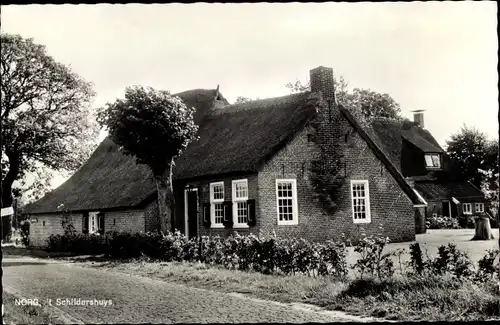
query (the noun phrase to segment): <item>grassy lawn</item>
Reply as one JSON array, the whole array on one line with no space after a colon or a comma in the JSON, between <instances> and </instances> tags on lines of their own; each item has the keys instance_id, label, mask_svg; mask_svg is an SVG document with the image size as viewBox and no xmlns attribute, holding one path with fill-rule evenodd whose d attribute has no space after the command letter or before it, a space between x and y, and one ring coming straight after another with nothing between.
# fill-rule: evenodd
<instances>
[{"instance_id":1,"label":"grassy lawn","mask_svg":"<svg viewBox=\"0 0 500 325\"><path fill-rule=\"evenodd\" d=\"M44 308L40 306L33 306L29 305L23 306L19 305L15 305L15 299L19 298L12 294L4 291L3 295L4 313L5 311L3 322L6 324L64 324L64 322L59 319L55 316L51 314Z\"/></svg>"}]
</instances>

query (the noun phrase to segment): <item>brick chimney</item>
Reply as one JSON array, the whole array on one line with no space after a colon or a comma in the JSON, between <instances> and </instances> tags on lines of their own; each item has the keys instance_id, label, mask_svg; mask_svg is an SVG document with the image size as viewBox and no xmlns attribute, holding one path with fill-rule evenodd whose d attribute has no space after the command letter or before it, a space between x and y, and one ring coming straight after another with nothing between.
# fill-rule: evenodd
<instances>
[{"instance_id":1,"label":"brick chimney","mask_svg":"<svg viewBox=\"0 0 500 325\"><path fill-rule=\"evenodd\" d=\"M414 122L418 123L419 126L423 128L424 128L424 116L423 112L426 110L416 110L411 112L415 113L414 114Z\"/></svg>"},{"instance_id":2,"label":"brick chimney","mask_svg":"<svg viewBox=\"0 0 500 325\"><path fill-rule=\"evenodd\" d=\"M327 103L329 102L332 106L335 105L335 91L334 84L333 69L328 67L320 66L311 70L310 71L310 84L312 92L321 93L322 97Z\"/></svg>"}]
</instances>

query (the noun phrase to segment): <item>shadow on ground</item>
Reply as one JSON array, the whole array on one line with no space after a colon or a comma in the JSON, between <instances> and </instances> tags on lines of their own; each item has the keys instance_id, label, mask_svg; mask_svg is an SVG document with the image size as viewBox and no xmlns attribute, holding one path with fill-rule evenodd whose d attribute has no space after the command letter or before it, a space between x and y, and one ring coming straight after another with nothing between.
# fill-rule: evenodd
<instances>
[{"instance_id":1,"label":"shadow on ground","mask_svg":"<svg viewBox=\"0 0 500 325\"><path fill-rule=\"evenodd\" d=\"M1 267L19 266L38 265L45 265L49 263L34 261L26 261L20 260L18 261L2 261L1 265L3 266Z\"/></svg>"}]
</instances>

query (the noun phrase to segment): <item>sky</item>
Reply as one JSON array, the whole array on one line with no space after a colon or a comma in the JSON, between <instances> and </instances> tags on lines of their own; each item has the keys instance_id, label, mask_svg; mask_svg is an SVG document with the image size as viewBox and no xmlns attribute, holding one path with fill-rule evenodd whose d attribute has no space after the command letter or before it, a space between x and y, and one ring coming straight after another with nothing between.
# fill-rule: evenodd
<instances>
[{"instance_id":1,"label":"sky","mask_svg":"<svg viewBox=\"0 0 500 325\"><path fill-rule=\"evenodd\" d=\"M17 34L46 46L48 54L61 63L70 65L74 72L92 83L97 94L93 104L96 108L123 96L126 86L141 85L168 90L174 93L196 88L215 89L219 84L221 93L232 103L238 96L266 98L289 94L284 84L298 80L305 82L309 79L309 70L321 65L333 68L335 76L342 75L349 83L349 88L364 88L388 94L400 104L403 116L413 119L413 110L424 110L425 126L442 145L465 124L486 133L490 139L498 138L498 62L497 11L496 2L462 2L315 3L207 4L145 4L51 5L7 5L1 7L1 30L6 33ZM58 185L64 180L60 178L53 184Z\"/></svg>"}]
</instances>

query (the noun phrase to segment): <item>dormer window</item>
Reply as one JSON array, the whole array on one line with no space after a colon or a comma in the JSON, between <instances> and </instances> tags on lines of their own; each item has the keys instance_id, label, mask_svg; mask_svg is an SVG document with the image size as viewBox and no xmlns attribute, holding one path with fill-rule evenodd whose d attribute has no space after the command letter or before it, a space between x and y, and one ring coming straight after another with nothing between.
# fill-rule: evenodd
<instances>
[{"instance_id":1,"label":"dormer window","mask_svg":"<svg viewBox=\"0 0 500 325\"><path fill-rule=\"evenodd\" d=\"M439 154L426 154L425 157L426 167L430 169L440 169L441 167L441 158Z\"/></svg>"}]
</instances>

